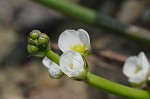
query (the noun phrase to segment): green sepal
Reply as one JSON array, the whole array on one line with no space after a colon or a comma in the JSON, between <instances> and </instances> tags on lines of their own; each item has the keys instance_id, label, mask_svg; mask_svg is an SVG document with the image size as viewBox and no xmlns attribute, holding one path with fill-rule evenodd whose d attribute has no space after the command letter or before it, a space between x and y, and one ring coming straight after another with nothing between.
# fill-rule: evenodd
<instances>
[{"instance_id":1,"label":"green sepal","mask_svg":"<svg viewBox=\"0 0 150 99\"><path fill-rule=\"evenodd\" d=\"M92 48L90 48L90 49L85 51L82 55L82 56L86 57L84 56L89 56L92 52Z\"/></svg>"}]
</instances>

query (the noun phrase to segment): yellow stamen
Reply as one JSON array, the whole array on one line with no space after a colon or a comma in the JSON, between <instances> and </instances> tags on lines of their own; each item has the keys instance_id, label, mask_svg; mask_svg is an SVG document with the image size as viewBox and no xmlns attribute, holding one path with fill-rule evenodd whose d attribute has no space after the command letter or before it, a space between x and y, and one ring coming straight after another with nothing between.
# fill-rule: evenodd
<instances>
[{"instance_id":1,"label":"yellow stamen","mask_svg":"<svg viewBox=\"0 0 150 99\"><path fill-rule=\"evenodd\" d=\"M136 74L143 68L139 67L134 71L134 74Z\"/></svg>"},{"instance_id":2,"label":"yellow stamen","mask_svg":"<svg viewBox=\"0 0 150 99\"><path fill-rule=\"evenodd\" d=\"M73 65L68 66L72 69L73 69Z\"/></svg>"},{"instance_id":3,"label":"yellow stamen","mask_svg":"<svg viewBox=\"0 0 150 99\"><path fill-rule=\"evenodd\" d=\"M86 46L82 45L76 45L72 47L71 48L71 49L80 53L84 53L85 51Z\"/></svg>"}]
</instances>

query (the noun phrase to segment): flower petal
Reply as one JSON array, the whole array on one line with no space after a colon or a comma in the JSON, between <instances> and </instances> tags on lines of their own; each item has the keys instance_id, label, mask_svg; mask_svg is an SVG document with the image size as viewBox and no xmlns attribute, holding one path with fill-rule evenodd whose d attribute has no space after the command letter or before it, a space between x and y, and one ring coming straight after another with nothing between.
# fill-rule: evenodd
<instances>
[{"instance_id":1,"label":"flower petal","mask_svg":"<svg viewBox=\"0 0 150 99\"><path fill-rule=\"evenodd\" d=\"M82 44L82 43L79 38L79 33L78 35L77 31L73 30L65 30L59 37L58 44L59 48L64 52L68 51L69 49L70 51L71 46L75 45Z\"/></svg>"},{"instance_id":2,"label":"flower petal","mask_svg":"<svg viewBox=\"0 0 150 99\"><path fill-rule=\"evenodd\" d=\"M139 53L137 63L140 67L141 65L141 68L145 70L145 72L148 72L150 68L150 66L147 58L144 52L140 52L142 53Z\"/></svg>"},{"instance_id":3,"label":"flower petal","mask_svg":"<svg viewBox=\"0 0 150 99\"><path fill-rule=\"evenodd\" d=\"M60 66L60 67L63 73L67 75L69 77L73 77L74 75L74 74L73 70L65 66L61 65Z\"/></svg>"},{"instance_id":4,"label":"flower petal","mask_svg":"<svg viewBox=\"0 0 150 99\"><path fill-rule=\"evenodd\" d=\"M52 63L52 61L46 57L44 57L42 61L43 64L48 68L50 68L50 66Z\"/></svg>"},{"instance_id":5,"label":"flower petal","mask_svg":"<svg viewBox=\"0 0 150 99\"><path fill-rule=\"evenodd\" d=\"M72 62L74 57L72 51L67 51L69 52L66 52L61 55L59 63L62 65L67 67L72 64Z\"/></svg>"},{"instance_id":6,"label":"flower petal","mask_svg":"<svg viewBox=\"0 0 150 99\"><path fill-rule=\"evenodd\" d=\"M73 65L75 70L76 69L84 69L84 62L82 57L79 53L75 53L74 56Z\"/></svg>"},{"instance_id":7,"label":"flower petal","mask_svg":"<svg viewBox=\"0 0 150 99\"><path fill-rule=\"evenodd\" d=\"M60 62L59 60L61 70L67 75L67 76L72 77L73 73L73 70L70 68L68 67L73 64L72 63L74 57L73 56L73 52L72 51L68 51L64 53L63 53L60 58Z\"/></svg>"},{"instance_id":8,"label":"flower petal","mask_svg":"<svg viewBox=\"0 0 150 99\"><path fill-rule=\"evenodd\" d=\"M125 62L123 67L123 71L124 75L125 75L130 78L131 77L135 75L135 73L134 73L138 67L137 68L136 62L137 64L137 56L132 56L128 58Z\"/></svg>"},{"instance_id":9,"label":"flower petal","mask_svg":"<svg viewBox=\"0 0 150 99\"><path fill-rule=\"evenodd\" d=\"M81 29L78 30L79 33L79 37L83 44L86 45L87 49L90 49L91 47L90 42L90 38L88 34L85 30Z\"/></svg>"},{"instance_id":10,"label":"flower petal","mask_svg":"<svg viewBox=\"0 0 150 99\"><path fill-rule=\"evenodd\" d=\"M57 78L61 77L63 73L62 72L60 68L57 64L53 62L48 70L51 77L53 78Z\"/></svg>"},{"instance_id":11,"label":"flower petal","mask_svg":"<svg viewBox=\"0 0 150 99\"><path fill-rule=\"evenodd\" d=\"M65 73L67 76L72 77L76 77L81 76L79 75L85 71L84 66L84 62L81 55L77 52L71 50L69 51L68 51L61 55L59 63L60 63L60 67L64 74ZM68 61L68 62L65 61L69 60ZM73 67L70 67L71 66Z\"/></svg>"},{"instance_id":12,"label":"flower petal","mask_svg":"<svg viewBox=\"0 0 150 99\"><path fill-rule=\"evenodd\" d=\"M86 56L89 54L90 54L91 50L90 39L88 34L85 30L81 29L80 29L76 31L74 30L65 30L60 36L58 41L58 45L60 49L64 52L71 50L73 50L79 52L81 55Z\"/></svg>"},{"instance_id":13,"label":"flower petal","mask_svg":"<svg viewBox=\"0 0 150 99\"><path fill-rule=\"evenodd\" d=\"M129 82L137 84L141 84L143 82L147 80L147 76L145 72L143 71L141 72L140 72L135 75L131 78L129 78Z\"/></svg>"},{"instance_id":14,"label":"flower petal","mask_svg":"<svg viewBox=\"0 0 150 99\"><path fill-rule=\"evenodd\" d=\"M78 73L78 76L83 73L81 72L84 72L84 63L83 65L81 64L77 61L73 61L73 65L74 67L73 68L74 72Z\"/></svg>"}]
</instances>

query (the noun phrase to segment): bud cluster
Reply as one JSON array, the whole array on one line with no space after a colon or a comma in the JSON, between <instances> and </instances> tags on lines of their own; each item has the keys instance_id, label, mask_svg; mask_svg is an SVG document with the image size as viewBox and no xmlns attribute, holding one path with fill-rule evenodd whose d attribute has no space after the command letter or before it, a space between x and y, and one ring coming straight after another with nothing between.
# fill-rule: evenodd
<instances>
[{"instance_id":1,"label":"bud cluster","mask_svg":"<svg viewBox=\"0 0 150 99\"><path fill-rule=\"evenodd\" d=\"M45 53L49 48L50 50L49 43L50 45L50 40L48 36L44 33L42 33L38 30L35 30L31 31L28 37L28 46L27 44L28 53L31 55L42 57L46 56L45 55Z\"/></svg>"}]
</instances>

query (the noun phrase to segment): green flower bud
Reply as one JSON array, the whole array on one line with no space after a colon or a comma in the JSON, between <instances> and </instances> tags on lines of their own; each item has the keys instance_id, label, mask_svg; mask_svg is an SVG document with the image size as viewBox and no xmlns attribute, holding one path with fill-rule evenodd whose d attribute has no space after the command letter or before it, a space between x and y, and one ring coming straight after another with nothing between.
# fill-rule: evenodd
<instances>
[{"instance_id":1,"label":"green flower bud","mask_svg":"<svg viewBox=\"0 0 150 99\"><path fill-rule=\"evenodd\" d=\"M38 39L39 44L41 45L45 45L49 44L49 38L46 34L42 33Z\"/></svg>"},{"instance_id":2,"label":"green flower bud","mask_svg":"<svg viewBox=\"0 0 150 99\"><path fill-rule=\"evenodd\" d=\"M50 45L48 44L50 44L50 40L48 36L46 34L42 33L38 30L35 30L31 31L28 37L28 43L29 43L27 47L29 54L40 57L44 57L46 52L46 51L50 49Z\"/></svg>"},{"instance_id":3,"label":"green flower bud","mask_svg":"<svg viewBox=\"0 0 150 99\"><path fill-rule=\"evenodd\" d=\"M36 39L34 40L30 38L28 38L28 43L32 45L38 46L38 40Z\"/></svg>"},{"instance_id":4,"label":"green flower bud","mask_svg":"<svg viewBox=\"0 0 150 99\"><path fill-rule=\"evenodd\" d=\"M28 44L27 47L28 53L33 55L37 53L38 53L38 47L37 47L33 45Z\"/></svg>"},{"instance_id":5,"label":"green flower bud","mask_svg":"<svg viewBox=\"0 0 150 99\"><path fill-rule=\"evenodd\" d=\"M41 33L39 30L34 30L30 32L29 37L34 40L39 38L39 37Z\"/></svg>"}]
</instances>

